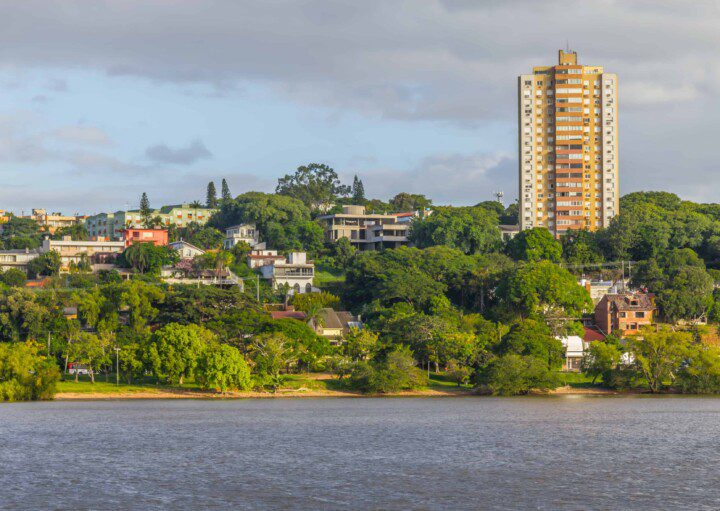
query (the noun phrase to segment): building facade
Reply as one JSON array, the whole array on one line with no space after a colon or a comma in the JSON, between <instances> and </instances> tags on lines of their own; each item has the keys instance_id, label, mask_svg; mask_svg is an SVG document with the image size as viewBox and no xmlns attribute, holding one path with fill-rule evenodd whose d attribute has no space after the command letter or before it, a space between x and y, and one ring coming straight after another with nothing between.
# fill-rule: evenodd
<instances>
[{"instance_id":1,"label":"building facade","mask_svg":"<svg viewBox=\"0 0 720 511\"><path fill-rule=\"evenodd\" d=\"M70 263L79 263L86 257L90 263L100 263L112 260L125 250L125 241L85 241L73 240L66 235L62 240L55 240L47 239L43 240L41 251L44 253L51 251L55 251L60 255L61 265L61 271L66 271L70 268Z\"/></svg>"},{"instance_id":2,"label":"building facade","mask_svg":"<svg viewBox=\"0 0 720 511\"><path fill-rule=\"evenodd\" d=\"M259 242L259 233L254 224L242 224L226 228L225 233L225 238L223 241L223 248L226 250L230 250L236 245L241 242L245 242L251 247L255 247Z\"/></svg>"},{"instance_id":3,"label":"building facade","mask_svg":"<svg viewBox=\"0 0 720 511\"><path fill-rule=\"evenodd\" d=\"M602 66L588 66L579 64L576 52L560 50L558 65L534 67L533 73L518 76L519 138L519 216L520 228L547 227L556 237L570 230L593 230L608 226L610 221L619 211L618 150L618 75L604 72Z\"/></svg>"},{"instance_id":4,"label":"building facade","mask_svg":"<svg viewBox=\"0 0 720 511\"><path fill-rule=\"evenodd\" d=\"M272 257L266 261L268 263L260 267L263 278L271 281L271 284L274 289L279 289L286 286L290 292L295 294L312 292L316 289L313 286L315 264L307 259L306 253L302 252L293 252L288 255L287 259L283 258L279 259Z\"/></svg>"},{"instance_id":5,"label":"building facade","mask_svg":"<svg viewBox=\"0 0 720 511\"><path fill-rule=\"evenodd\" d=\"M31 219L37 222L40 227L53 234L60 228L71 227L75 225L82 224L85 218L84 216L71 216L63 215L59 212L49 213L44 209L32 209L31 215L23 217L24 218Z\"/></svg>"},{"instance_id":6,"label":"building facade","mask_svg":"<svg viewBox=\"0 0 720 511\"><path fill-rule=\"evenodd\" d=\"M85 221L85 226L91 238L96 239L123 240L123 230L130 228L140 228L145 227L142 215L139 210L131 210L127 211L117 211L113 213L102 213L87 217ZM152 212L150 217L159 219L160 227L167 228L172 225L178 228L182 228L193 222L203 226L216 210L202 207L196 208L186 204L180 205L165 206Z\"/></svg>"},{"instance_id":7,"label":"building facade","mask_svg":"<svg viewBox=\"0 0 720 511\"><path fill-rule=\"evenodd\" d=\"M652 324L655 307L651 296L645 293L628 293L606 294L597 304L594 311L596 325L606 336L617 331L623 337L640 333L641 328Z\"/></svg>"},{"instance_id":8,"label":"building facade","mask_svg":"<svg viewBox=\"0 0 720 511\"><path fill-rule=\"evenodd\" d=\"M151 243L157 246L164 246L168 245L168 231L164 229L127 228L122 233L126 248L135 243Z\"/></svg>"},{"instance_id":9,"label":"building facade","mask_svg":"<svg viewBox=\"0 0 720 511\"><path fill-rule=\"evenodd\" d=\"M333 243L342 238L347 238L358 250L379 250L385 248L395 248L407 244L410 222L415 217L413 213L409 218L407 214L366 214L365 206L345 205L342 213L330 215L322 215L317 218L324 230L326 242Z\"/></svg>"}]
</instances>

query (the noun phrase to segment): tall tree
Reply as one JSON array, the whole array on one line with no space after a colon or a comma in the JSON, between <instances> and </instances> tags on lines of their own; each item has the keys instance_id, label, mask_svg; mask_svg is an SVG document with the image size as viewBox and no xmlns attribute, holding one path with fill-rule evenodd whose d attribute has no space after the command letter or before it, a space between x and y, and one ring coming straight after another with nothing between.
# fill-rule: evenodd
<instances>
[{"instance_id":1,"label":"tall tree","mask_svg":"<svg viewBox=\"0 0 720 511\"><path fill-rule=\"evenodd\" d=\"M232 199L232 196L229 187L225 178L222 179L221 188L221 197L222 201L227 201Z\"/></svg>"},{"instance_id":2,"label":"tall tree","mask_svg":"<svg viewBox=\"0 0 720 511\"><path fill-rule=\"evenodd\" d=\"M305 166L298 167L294 174L288 174L278 180L276 190L277 194L298 198L312 210L327 211L338 197L348 195L351 190L349 186L341 184L335 170L324 164L311 163Z\"/></svg>"},{"instance_id":3,"label":"tall tree","mask_svg":"<svg viewBox=\"0 0 720 511\"><path fill-rule=\"evenodd\" d=\"M140 203L140 213L143 220L143 224L147 227L152 223L152 210L150 206L150 202L147 195L144 191L141 196Z\"/></svg>"},{"instance_id":4,"label":"tall tree","mask_svg":"<svg viewBox=\"0 0 720 511\"><path fill-rule=\"evenodd\" d=\"M363 205L366 200L363 182L355 174L352 186L352 200L354 204Z\"/></svg>"},{"instance_id":5,"label":"tall tree","mask_svg":"<svg viewBox=\"0 0 720 511\"><path fill-rule=\"evenodd\" d=\"M421 194L413 194L402 192L393 197L389 202L394 212L422 211L432 205L432 201Z\"/></svg>"},{"instance_id":6,"label":"tall tree","mask_svg":"<svg viewBox=\"0 0 720 511\"><path fill-rule=\"evenodd\" d=\"M217 198L217 194L215 185L213 181L212 181L207 184L206 201L206 206L209 208L216 208L218 203Z\"/></svg>"}]
</instances>

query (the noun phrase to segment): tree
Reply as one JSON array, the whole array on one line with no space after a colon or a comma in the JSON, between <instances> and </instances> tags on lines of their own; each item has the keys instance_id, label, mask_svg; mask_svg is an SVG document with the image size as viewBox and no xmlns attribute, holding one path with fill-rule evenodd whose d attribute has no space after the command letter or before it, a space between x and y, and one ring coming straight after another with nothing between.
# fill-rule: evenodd
<instances>
[{"instance_id":1,"label":"tree","mask_svg":"<svg viewBox=\"0 0 720 511\"><path fill-rule=\"evenodd\" d=\"M182 385L185 379L193 376L201 358L210 343L215 340L215 335L204 327L195 324L185 325L171 323L161 328L154 333L148 350L148 356L152 370L158 378L164 377L171 383Z\"/></svg>"},{"instance_id":2,"label":"tree","mask_svg":"<svg viewBox=\"0 0 720 511\"><path fill-rule=\"evenodd\" d=\"M87 332L81 332L78 337L71 345L71 356L74 361L87 367L92 383L95 382L95 374L99 369L101 365L110 362L109 351L109 347L107 341L95 334ZM75 376L77 381L78 373L76 370Z\"/></svg>"},{"instance_id":3,"label":"tree","mask_svg":"<svg viewBox=\"0 0 720 511\"><path fill-rule=\"evenodd\" d=\"M315 163L311 163L307 165L298 167L294 174L288 174L278 180L276 190L277 194L293 197L299 199L311 210L322 211L327 211L334 201L340 196L347 196L350 192L350 187L340 183L337 173L329 165Z\"/></svg>"},{"instance_id":4,"label":"tree","mask_svg":"<svg viewBox=\"0 0 720 511\"><path fill-rule=\"evenodd\" d=\"M591 343L582 360L581 367L583 373L592 378L593 385L601 375L606 383L608 374L620 363L622 354L618 346L612 343L596 341Z\"/></svg>"},{"instance_id":5,"label":"tree","mask_svg":"<svg viewBox=\"0 0 720 511\"><path fill-rule=\"evenodd\" d=\"M357 251L357 249L348 238L344 237L336 241L333 246L333 255L337 264L341 267L343 271L346 271Z\"/></svg>"},{"instance_id":6,"label":"tree","mask_svg":"<svg viewBox=\"0 0 720 511\"><path fill-rule=\"evenodd\" d=\"M527 319L514 324L508 333L504 335L497 350L502 354L513 353L524 356L531 356L543 362L549 370L559 369L562 364L564 350L561 341L553 337L548 326L541 321Z\"/></svg>"},{"instance_id":7,"label":"tree","mask_svg":"<svg viewBox=\"0 0 720 511\"><path fill-rule=\"evenodd\" d=\"M202 387L224 393L230 390L249 390L252 386L252 379L250 369L241 352L236 348L226 344L212 343L204 352L200 359L198 369L198 379Z\"/></svg>"},{"instance_id":8,"label":"tree","mask_svg":"<svg viewBox=\"0 0 720 511\"><path fill-rule=\"evenodd\" d=\"M296 294L292 296L292 304L296 310L300 311L307 312L313 307L338 309L340 301L338 297L328 292L323 291L318 293L306 293Z\"/></svg>"},{"instance_id":9,"label":"tree","mask_svg":"<svg viewBox=\"0 0 720 511\"><path fill-rule=\"evenodd\" d=\"M543 360L530 356L522 356L515 353L510 353L496 358L484 369L479 378L482 386L486 388L494 395L511 395L526 394L533 390L548 390L556 387L558 383L557 378L547 367Z\"/></svg>"},{"instance_id":10,"label":"tree","mask_svg":"<svg viewBox=\"0 0 720 511\"><path fill-rule=\"evenodd\" d=\"M375 363L361 362L356 365L349 378L349 387L369 393L391 393L409 389L416 389L427 385L427 378L424 372L417 368L414 358L410 349L404 346L398 346L392 351L388 353L384 361Z\"/></svg>"},{"instance_id":11,"label":"tree","mask_svg":"<svg viewBox=\"0 0 720 511\"><path fill-rule=\"evenodd\" d=\"M362 328L362 330L352 327L344 340L343 347L344 352L348 357L354 361L366 361L373 358L379 349L378 334Z\"/></svg>"},{"instance_id":12,"label":"tree","mask_svg":"<svg viewBox=\"0 0 720 511\"><path fill-rule=\"evenodd\" d=\"M686 359L691 341L691 334L686 332L676 332L667 327L663 327L656 330L650 327L644 327L640 335L630 341L630 351L634 357L636 367L645 379L651 392L656 393L662 390L667 380L674 380L681 363Z\"/></svg>"},{"instance_id":13,"label":"tree","mask_svg":"<svg viewBox=\"0 0 720 511\"><path fill-rule=\"evenodd\" d=\"M472 371L470 367L461 364L454 360L450 360L447 365L446 376L452 381L456 383L458 387L468 382L472 373Z\"/></svg>"},{"instance_id":14,"label":"tree","mask_svg":"<svg viewBox=\"0 0 720 511\"><path fill-rule=\"evenodd\" d=\"M710 347L702 345L697 345L689 349L687 358L678 371L677 379L677 383L680 390L685 393L701 394L720 393L720 350L716 347Z\"/></svg>"},{"instance_id":15,"label":"tree","mask_svg":"<svg viewBox=\"0 0 720 511\"><path fill-rule=\"evenodd\" d=\"M217 198L217 194L214 182L210 181L207 186L206 197L206 204L207 208L216 208L218 203Z\"/></svg>"},{"instance_id":16,"label":"tree","mask_svg":"<svg viewBox=\"0 0 720 511\"><path fill-rule=\"evenodd\" d=\"M560 262L562 254L562 246L552 235L546 228L538 227L532 229L524 230L519 233L507 243L506 249L506 253L515 260L534 261L548 260L554 262Z\"/></svg>"},{"instance_id":17,"label":"tree","mask_svg":"<svg viewBox=\"0 0 720 511\"><path fill-rule=\"evenodd\" d=\"M60 255L57 251L53 250L42 254L28 262L27 268L28 274L31 278L36 278L42 276L55 276L59 274L61 263Z\"/></svg>"},{"instance_id":18,"label":"tree","mask_svg":"<svg viewBox=\"0 0 720 511\"><path fill-rule=\"evenodd\" d=\"M2 273L0 268L0 282L8 286L13 287L22 287L26 284L27 280L27 276L23 271L16 268L10 268Z\"/></svg>"},{"instance_id":19,"label":"tree","mask_svg":"<svg viewBox=\"0 0 720 511\"><path fill-rule=\"evenodd\" d=\"M147 195L144 191L141 196L140 203L140 213L143 223L146 228L150 228L152 224L152 215L153 211L150 206L150 202Z\"/></svg>"},{"instance_id":20,"label":"tree","mask_svg":"<svg viewBox=\"0 0 720 511\"><path fill-rule=\"evenodd\" d=\"M221 200L224 202L232 200L232 196L227 182L225 178L222 179L221 188Z\"/></svg>"},{"instance_id":21,"label":"tree","mask_svg":"<svg viewBox=\"0 0 720 511\"><path fill-rule=\"evenodd\" d=\"M432 201L421 194L412 194L403 192L394 196L389 202L393 212L423 211L432 205Z\"/></svg>"},{"instance_id":22,"label":"tree","mask_svg":"<svg viewBox=\"0 0 720 511\"><path fill-rule=\"evenodd\" d=\"M444 245L461 250L467 254L489 253L499 249L501 245L501 236L498 226L497 216L483 207L439 207L434 210L433 214L425 218L416 219L412 222L409 237L419 248L423 248L438 245Z\"/></svg>"},{"instance_id":23,"label":"tree","mask_svg":"<svg viewBox=\"0 0 720 511\"><path fill-rule=\"evenodd\" d=\"M279 224L284 225L290 223L310 221L310 211L299 199L289 196L270 194L259 192L248 192L233 199L222 203L219 211L213 215L208 224L222 231L229 226L245 223L254 223L261 234L265 235L269 224Z\"/></svg>"},{"instance_id":24,"label":"tree","mask_svg":"<svg viewBox=\"0 0 720 511\"><path fill-rule=\"evenodd\" d=\"M265 377L268 385L275 391L282 383L281 373L295 358L291 345L290 339L283 333L278 332L274 333L269 333L257 336L253 341L251 345L251 351L257 372Z\"/></svg>"},{"instance_id":25,"label":"tree","mask_svg":"<svg viewBox=\"0 0 720 511\"><path fill-rule=\"evenodd\" d=\"M157 246L151 243L134 243L125 249L118 259L118 265L132 268L141 273L159 273L160 269L164 266L173 264L179 261L179 257L178 252L166 246Z\"/></svg>"},{"instance_id":26,"label":"tree","mask_svg":"<svg viewBox=\"0 0 720 511\"><path fill-rule=\"evenodd\" d=\"M54 362L39 354L39 346L32 343L0 343L0 401L51 400L55 392L56 384L61 377L57 366Z\"/></svg>"},{"instance_id":27,"label":"tree","mask_svg":"<svg viewBox=\"0 0 720 511\"><path fill-rule=\"evenodd\" d=\"M355 174L354 178L351 191L353 203L357 205L363 205L366 200L363 182Z\"/></svg>"}]
</instances>

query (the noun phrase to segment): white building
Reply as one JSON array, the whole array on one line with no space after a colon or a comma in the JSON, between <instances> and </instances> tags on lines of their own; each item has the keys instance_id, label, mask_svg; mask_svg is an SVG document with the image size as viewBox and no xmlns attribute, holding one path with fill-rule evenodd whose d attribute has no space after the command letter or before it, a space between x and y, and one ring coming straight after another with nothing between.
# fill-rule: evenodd
<instances>
[{"instance_id":1,"label":"white building","mask_svg":"<svg viewBox=\"0 0 720 511\"><path fill-rule=\"evenodd\" d=\"M205 252L204 250L198 247L183 240L180 240L175 242L169 243L169 246L178 253L181 259L192 259L197 256L204 254Z\"/></svg>"},{"instance_id":2,"label":"white building","mask_svg":"<svg viewBox=\"0 0 720 511\"><path fill-rule=\"evenodd\" d=\"M223 243L223 247L225 250L229 250L239 243L244 242L253 247L259 243L259 234L256 228L255 224L241 224L226 228L226 237Z\"/></svg>"},{"instance_id":3,"label":"white building","mask_svg":"<svg viewBox=\"0 0 720 511\"><path fill-rule=\"evenodd\" d=\"M582 359L588 346L588 343L584 341L582 337L574 335L559 338L565 350L565 361L563 369L567 371L579 371L581 366Z\"/></svg>"},{"instance_id":4,"label":"white building","mask_svg":"<svg viewBox=\"0 0 720 511\"><path fill-rule=\"evenodd\" d=\"M285 262L285 257L278 254L277 250L266 250L253 250L248 254L247 259L248 266L252 269L257 269L267 265L271 265L277 262Z\"/></svg>"},{"instance_id":5,"label":"white building","mask_svg":"<svg viewBox=\"0 0 720 511\"><path fill-rule=\"evenodd\" d=\"M64 236L62 240L55 240L47 239L43 240L41 252L57 251L60 256L61 264L61 270L67 270L71 262L79 263L85 255L91 263L98 263L107 261L113 259L125 250L125 241L74 241L68 236Z\"/></svg>"},{"instance_id":6,"label":"white building","mask_svg":"<svg viewBox=\"0 0 720 511\"><path fill-rule=\"evenodd\" d=\"M275 255L270 259L268 259L268 263L260 267L263 277L271 281L273 289L278 289L287 285L291 293L305 293L314 291L313 285L314 273L315 268L314 263L307 261L306 253L302 252L292 252L286 260L285 258L277 259Z\"/></svg>"},{"instance_id":7,"label":"white building","mask_svg":"<svg viewBox=\"0 0 720 511\"><path fill-rule=\"evenodd\" d=\"M23 249L0 250L0 270L4 271L9 269L14 268L27 272L27 266L30 261L36 258L40 255L40 251L36 249L32 250L27 248Z\"/></svg>"}]
</instances>

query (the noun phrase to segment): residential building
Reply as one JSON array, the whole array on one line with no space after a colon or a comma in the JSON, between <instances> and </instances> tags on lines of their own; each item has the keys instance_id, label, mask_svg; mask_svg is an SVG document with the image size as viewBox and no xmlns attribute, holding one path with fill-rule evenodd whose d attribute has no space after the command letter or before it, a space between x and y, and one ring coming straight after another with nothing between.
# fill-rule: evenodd
<instances>
[{"instance_id":1,"label":"residential building","mask_svg":"<svg viewBox=\"0 0 720 511\"><path fill-rule=\"evenodd\" d=\"M223 243L223 247L226 251L231 249L240 242L244 242L254 248L259 242L259 234L256 228L255 224L241 224L226 228L225 233L226 237Z\"/></svg>"},{"instance_id":2,"label":"residential building","mask_svg":"<svg viewBox=\"0 0 720 511\"><path fill-rule=\"evenodd\" d=\"M9 219L10 218L8 214L3 210L0 210L0 225L6 223Z\"/></svg>"},{"instance_id":3,"label":"residential building","mask_svg":"<svg viewBox=\"0 0 720 511\"><path fill-rule=\"evenodd\" d=\"M503 241L508 241L515 237L520 231L520 227L517 225L500 224L499 227Z\"/></svg>"},{"instance_id":4,"label":"residential building","mask_svg":"<svg viewBox=\"0 0 720 511\"><path fill-rule=\"evenodd\" d=\"M160 276L165 283L170 284L197 285L209 285L226 288L237 286L240 290L244 290L244 282L228 269L222 269L218 270L214 269L189 269L181 268L179 264L177 267L173 266L168 266L161 269Z\"/></svg>"},{"instance_id":5,"label":"residential building","mask_svg":"<svg viewBox=\"0 0 720 511\"><path fill-rule=\"evenodd\" d=\"M36 258L40 255L40 251L36 249L33 250L27 248L21 249L0 250L0 270L4 271L13 268L27 272L27 266L30 261Z\"/></svg>"},{"instance_id":6,"label":"residential building","mask_svg":"<svg viewBox=\"0 0 720 511\"><path fill-rule=\"evenodd\" d=\"M31 215L22 217L24 218L31 219L37 222L40 226L40 227L53 234L59 229L65 227L69 227L83 223L85 217L77 215L75 216L69 216L63 215L59 212L49 213L44 209L32 209Z\"/></svg>"},{"instance_id":7,"label":"residential building","mask_svg":"<svg viewBox=\"0 0 720 511\"><path fill-rule=\"evenodd\" d=\"M345 205L342 213L319 216L317 219L323 227L326 242L335 242L343 237L349 239L354 246L360 250L377 250L385 248L396 248L408 243L408 237L410 221L418 215L414 213L384 214L366 214L364 206Z\"/></svg>"},{"instance_id":8,"label":"residential building","mask_svg":"<svg viewBox=\"0 0 720 511\"><path fill-rule=\"evenodd\" d=\"M307 317L306 313L302 311L295 310L293 306L289 305L284 307L280 310L270 310L269 313L273 319L295 319L301 321L305 321Z\"/></svg>"},{"instance_id":9,"label":"residential building","mask_svg":"<svg viewBox=\"0 0 720 511\"><path fill-rule=\"evenodd\" d=\"M102 213L85 218L85 226L91 238L98 239L123 240L123 230L130 228L141 228L145 227L143 218L139 210L131 210L127 211L117 211L113 213ZM151 218L158 218L161 226L167 228L172 225L182 228L193 222L201 225L205 224L216 210L203 207L194 207L188 204L181 204L162 207L152 211Z\"/></svg>"},{"instance_id":10,"label":"residential building","mask_svg":"<svg viewBox=\"0 0 720 511\"><path fill-rule=\"evenodd\" d=\"M291 293L302 293L311 292L316 288L313 288L314 271L315 267L313 262L307 260L306 253L302 252L294 252L289 254L288 258L278 259L272 256L267 260L269 264L266 264L260 267L263 278L270 280L273 288L277 289L287 286Z\"/></svg>"},{"instance_id":11,"label":"residential building","mask_svg":"<svg viewBox=\"0 0 720 511\"><path fill-rule=\"evenodd\" d=\"M317 320L313 318L309 324L315 331L319 335L328 339L334 344L340 344L352 328L362 329L362 323L359 317L353 315L347 311L336 311L331 308L324 308L319 311Z\"/></svg>"},{"instance_id":12,"label":"residential building","mask_svg":"<svg viewBox=\"0 0 720 511\"><path fill-rule=\"evenodd\" d=\"M164 246L168 245L168 231L165 229L128 228L122 231L126 248L135 243L151 243L157 246Z\"/></svg>"},{"instance_id":13,"label":"residential building","mask_svg":"<svg viewBox=\"0 0 720 511\"><path fill-rule=\"evenodd\" d=\"M178 252L181 259L193 259L197 256L204 254L206 251L198 247L183 240L178 240L180 241L173 242L168 245L174 250Z\"/></svg>"},{"instance_id":14,"label":"residential building","mask_svg":"<svg viewBox=\"0 0 720 511\"><path fill-rule=\"evenodd\" d=\"M42 252L56 251L60 255L62 271L68 270L71 262L78 263L85 257L92 263L100 263L112 260L125 249L125 241L77 241L73 240L68 236L64 236L62 240L58 240L44 239L42 246Z\"/></svg>"},{"instance_id":15,"label":"residential building","mask_svg":"<svg viewBox=\"0 0 720 511\"><path fill-rule=\"evenodd\" d=\"M571 371L575 372L580 371L582 359L587 348L587 344L582 337L574 335L559 338L565 350L565 357L562 369L566 371Z\"/></svg>"},{"instance_id":16,"label":"residential building","mask_svg":"<svg viewBox=\"0 0 720 511\"><path fill-rule=\"evenodd\" d=\"M627 279L614 281L606 280L593 280L584 277L580 279L579 284L587 290L596 305L606 294L617 294L619 291L627 288L628 281Z\"/></svg>"},{"instance_id":17,"label":"residential building","mask_svg":"<svg viewBox=\"0 0 720 511\"><path fill-rule=\"evenodd\" d=\"M279 262L285 261L285 257L278 254L277 250L267 250L263 249L261 250L253 250L248 254L247 259L248 266L252 269L256 269Z\"/></svg>"},{"instance_id":18,"label":"residential building","mask_svg":"<svg viewBox=\"0 0 720 511\"><path fill-rule=\"evenodd\" d=\"M570 229L595 230L609 225L610 221L619 211L618 148L618 75L604 72L603 67L578 64L577 52L559 50L558 65L533 67L533 74L525 74L518 77L519 139L519 213L520 228L546 227L557 237Z\"/></svg>"},{"instance_id":19,"label":"residential building","mask_svg":"<svg viewBox=\"0 0 720 511\"><path fill-rule=\"evenodd\" d=\"M651 295L638 292L625 292L627 293L607 294L598 302L595 308L595 321L599 330L606 335L618 331L622 337L638 334L643 326L651 325L655 308Z\"/></svg>"}]
</instances>

